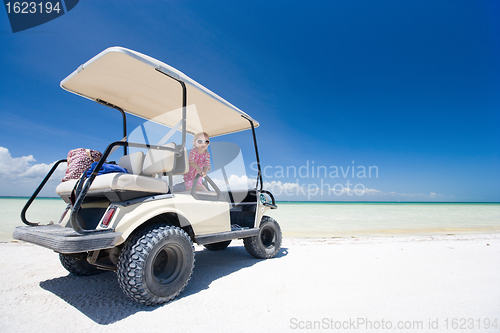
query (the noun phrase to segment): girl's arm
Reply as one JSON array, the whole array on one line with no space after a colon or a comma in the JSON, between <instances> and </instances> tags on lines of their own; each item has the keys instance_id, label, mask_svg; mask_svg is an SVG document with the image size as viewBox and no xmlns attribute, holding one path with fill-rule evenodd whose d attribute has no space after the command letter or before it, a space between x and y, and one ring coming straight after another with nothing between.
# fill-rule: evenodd
<instances>
[{"instance_id":1,"label":"girl's arm","mask_svg":"<svg viewBox=\"0 0 500 333\"><path fill-rule=\"evenodd\" d=\"M202 175L203 177L207 175L208 170L210 170L210 167L208 166L204 166L203 169L203 175Z\"/></svg>"},{"instance_id":2,"label":"girl's arm","mask_svg":"<svg viewBox=\"0 0 500 333\"><path fill-rule=\"evenodd\" d=\"M205 177L208 171L209 169L210 171L210 157L211 157L209 152L207 150L206 155L206 157L204 166L203 167L204 175Z\"/></svg>"},{"instance_id":3,"label":"girl's arm","mask_svg":"<svg viewBox=\"0 0 500 333\"><path fill-rule=\"evenodd\" d=\"M197 162L191 162L193 161L189 162L189 165L197 170L198 173L203 177L207 176L206 175L206 173L205 166L202 170L196 163Z\"/></svg>"}]
</instances>

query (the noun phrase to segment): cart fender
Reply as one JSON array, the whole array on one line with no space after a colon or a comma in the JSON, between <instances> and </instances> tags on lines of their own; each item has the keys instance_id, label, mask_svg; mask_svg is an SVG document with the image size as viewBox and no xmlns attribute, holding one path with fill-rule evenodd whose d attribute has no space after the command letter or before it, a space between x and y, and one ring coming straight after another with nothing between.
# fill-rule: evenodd
<instances>
[{"instance_id":1,"label":"cart fender","mask_svg":"<svg viewBox=\"0 0 500 333\"><path fill-rule=\"evenodd\" d=\"M129 212L125 212L120 209L116 218L117 224L114 230L122 233L117 245L119 245L126 241L131 234L143 226L147 225L147 222L163 214L175 214L178 218L178 225L175 223L173 224L183 228L190 225L188 218L179 210L173 207L163 206L153 210L151 210L144 214L135 211ZM159 218L159 222L170 222L166 220ZM126 208L125 206L120 208Z\"/></svg>"}]
</instances>

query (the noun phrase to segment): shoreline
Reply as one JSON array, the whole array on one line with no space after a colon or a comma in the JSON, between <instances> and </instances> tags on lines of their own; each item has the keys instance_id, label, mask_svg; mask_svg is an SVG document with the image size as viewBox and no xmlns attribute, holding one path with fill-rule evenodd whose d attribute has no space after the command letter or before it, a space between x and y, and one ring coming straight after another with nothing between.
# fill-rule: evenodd
<instances>
[{"instance_id":1,"label":"shoreline","mask_svg":"<svg viewBox=\"0 0 500 333\"><path fill-rule=\"evenodd\" d=\"M311 236L292 237L294 236L283 237L283 246L290 244L303 243L308 243L315 244L320 243L324 244L347 243L351 242L356 243L362 241L365 243L378 243L386 241L389 242L434 241L461 240L498 239L500 243L500 232L490 233L478 231L476 233L436 234L417 234L395 235L367 235L356 237L358 236L335 236L331 237ZM0 245L18 244L47 250L55 253L54 251L44 248L38 245L19 240L14 239L10 241L0 241ZM243 246L243 239L234 239L230 246ZM192 243L196 251L200 250L204 250L204 246L196 243ZM211 253L220 253L222 252L215 251Z\"/></svg>"},{"instance_id":2,"label":"shoreline","mask_svg":"<svg viewBox=\"0 0 500 333\"><path fill-rule=\"evenodd\" d=\"M308 233L288 231L283 232L283 239L296 239L305 240L320 239L324 240L337 239L360 239L383 238L401 238L424 237L437 237L456 236L465 237L470 236L472 237L480 235L500 235L500 227L498 228L438 228L416 229L401 229L379 230L359 230L342 232L320 231ZM6 237L0 233L0 244L11 243L28 243L14 239L10 236Z\"/></svg>"}]
</instances>

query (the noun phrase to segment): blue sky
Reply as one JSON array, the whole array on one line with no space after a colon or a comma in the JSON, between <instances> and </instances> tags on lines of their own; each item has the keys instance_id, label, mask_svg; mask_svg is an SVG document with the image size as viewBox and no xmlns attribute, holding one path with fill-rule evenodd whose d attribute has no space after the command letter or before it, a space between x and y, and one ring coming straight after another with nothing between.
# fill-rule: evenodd
<instances>
[{"instance_id":1,"label":"blue sky","mask_svg":"<svg viewBox=\"0 0 500 333\"><path fill-rule=\"evenodd\" d=\"M154 57L178 69L260 121L257 131L262 164L267 167L265 181L284 200L443 201L500 201L500 133L500 3L496 1L347 1L80 1L74 9L53 21L22 32L12 33L5 10L0 10L0 196L25 196L31 194L50 164L62 158L73 148L84 147L103 151L109 143L121 138L120 113L67 92L59 87L60 81L93 56L110 46L123 46ZM248 173L252 175L250 164L254 158L249 133L240 133L233 138L242 146ZM337 192L311 194L316 186L336 186ZM312 165L328 170L327 176L312 177ZM366 191L361 197L346 189L347 180L351 189L358 184ZM43 195L52 196L57 182L52 182ZM129 128L140 125L139 119L130 119ZM367 177L357 177L365 167ZM302 168L302 175L292 174ZM374 173L368 178L369 166Z\"/></svg>"}]
</instances>

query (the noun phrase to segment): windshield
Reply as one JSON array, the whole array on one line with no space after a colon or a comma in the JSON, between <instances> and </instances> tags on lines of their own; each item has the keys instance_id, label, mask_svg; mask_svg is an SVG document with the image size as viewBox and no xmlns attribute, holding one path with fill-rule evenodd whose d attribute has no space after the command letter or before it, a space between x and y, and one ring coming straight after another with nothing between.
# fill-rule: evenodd
<instances>
[{"instance_id":1,"label":"windshield","mask_svg":"<svg viewBox=\"0 0 500 333\"><path fill-rule=\"evenodd\" d=\"M250 130L245 132L210 138L207 150L210 157L210 168L207 174L219 188L222 192L240 192L241 195L234 197L235 203L244 198L248 190L255 189L257 178L252 136ZM154 119L147 121L141 121L141 123L130 131L127 140L130 142L147 144L152 145L162 145L175 143L179 148L182 144L181 122L172 128L158 124ZM188 157L192 149L196 149L194 142L195 136L191 134L186 134L185 150ZM181 184L186 180L184 174L173 175L173 186ZM145 154L147 149L129 147L129 154L141 151ZM113 154L110 160L118 160L121 156L121 149ZM162 175L157 175L163 178L168 182L168 176Z\"/></svg>"}]
</instances>

